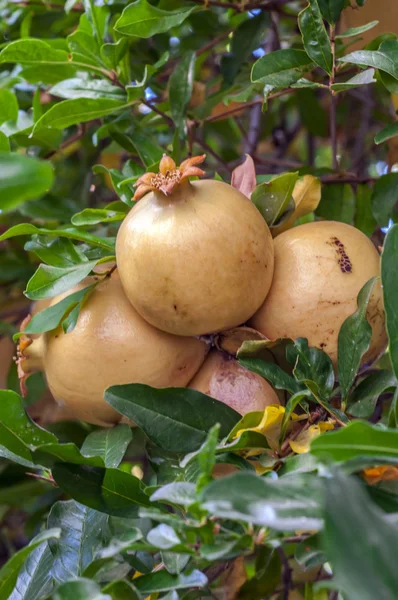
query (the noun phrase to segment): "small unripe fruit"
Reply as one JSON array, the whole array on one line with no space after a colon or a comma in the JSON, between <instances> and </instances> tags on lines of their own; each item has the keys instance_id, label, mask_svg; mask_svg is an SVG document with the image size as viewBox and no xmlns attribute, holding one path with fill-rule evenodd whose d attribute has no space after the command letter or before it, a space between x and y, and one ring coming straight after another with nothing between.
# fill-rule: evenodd
<instances>
[{"instance_id":1,"label":"small unripe fruit","mask_svg":"<svg viewBox=\"0 0 398 600\"><path fill-rule=\"evenodd\" d=\"M196 165L205 157L190 158L178 168L169 157L163 157L159 174L147 173L139 180L136 195L137 200L147 193L132 209L119 229L116 246L117 263L123 287L128 298L140 315L155 327L173 334L186 336L207 334L236 326L250 318L263 302L271 285L273 269L273 242L267 224L253 203L239 191L224 182L206 180L189 182L188 176L204 174Z\"/></svg>"},{"instance_id":2,"label":"small unripe fruit","mask_svg":"<svg viewBox=\"0 0 398 600\"><path fill-rule=\"evenodd\" d=\"M116 384L142 383L156 387L185 386L200 367L207 352L207 345L198 339L173 336L155 329L141 318L124 295L119 278L115 272L111 278L107 278L94 289L81 310L75 328L65 335L61 327L41 336L25 349L19 365L26 374L39 367L44 370L50 390L57 401L72 411L79 419L101 425L110 425L119 421L122 416L103 400L104 389ZM69 294L88 285L92 280L86 281L51 302L56 303Z\"/></svg>"},{"instance_id":3,"label":"small unripe fruit","mask_svg":"<svg viewBox=\"0 0 398 600\"><path fill-rule=\"evenodd\" d=\"M357 229L347 224L331 221L323 221L305 224L291 229L274 238L275 268L271 289L263 305L250 321L250 325L272 340L279 338L307 338L310 346L322 348L337 365L337 347L339 330L344 321L357 310L357 296L361 289L370 278L380 275L380 258L376 249L367 236ZM363 359L364 364L373 361L385 349L387 342L381 284L376 280L366 314L372 328L372 338L370 347Z\"/></svg>"},{"instance_id":4,"label":"small unripe fruit","mask_svg":"<svg viewBox=\"0 0 398 600\"><path fill-rule=\"evenodd\" d=\"M213 349L209 354L201 368L189 384L190 388L195 389L212 397L226 404L243 415L249 412L264 411L266 407L272 404L280 404L278 397L273 389L265 379L241 366L236 359L227 356Z\"/></svg>"}]
</instances>

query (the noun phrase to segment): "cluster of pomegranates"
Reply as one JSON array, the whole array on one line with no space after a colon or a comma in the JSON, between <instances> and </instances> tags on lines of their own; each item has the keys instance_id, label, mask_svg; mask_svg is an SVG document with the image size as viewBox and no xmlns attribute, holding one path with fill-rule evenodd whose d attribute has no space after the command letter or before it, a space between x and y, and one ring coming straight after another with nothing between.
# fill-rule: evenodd
<instances>
[{"instance_id":1,"label":"cluster of pomegranates","mask_svg":"<svg viewBox=\"0 0 398 600\"><path fill-rule=\"evenodd\" d=\"M177 168L173 160L164 155L158 173L147 173L136 182L136 203L119 228L116 246L117 268L94 288L80 312L75 328L67 334L60 328L32 338L21 337L18 364L23 379L38 368L45 372L50 391L58 403L72 410L77 418L102 426L116 424L122 417L102 399L105 389L115 384L142 383L156 387L192 387L226 403L242 414L280 402L277 394L265 380L241 367L234 357L212 347L213 334L246 324L270 339L307 337L310 345L322 348L336 365L338 332L344 320L356 310L358 292L371 277L379 275L379 254L369 239L354 227L338 222L314 222L294 227L273 239L265 220L250 199L233 187L220 181L191 179L205 174L198 166L205 156L188 159ZM374 288L368 309L368 319L373 329L372 342L364 360L373 361L387 346L381 287L379 281ZM89 278L66 293L51 300L52 305L71 293L88 285L93 279Z\"/></svg>"}]
</instances>

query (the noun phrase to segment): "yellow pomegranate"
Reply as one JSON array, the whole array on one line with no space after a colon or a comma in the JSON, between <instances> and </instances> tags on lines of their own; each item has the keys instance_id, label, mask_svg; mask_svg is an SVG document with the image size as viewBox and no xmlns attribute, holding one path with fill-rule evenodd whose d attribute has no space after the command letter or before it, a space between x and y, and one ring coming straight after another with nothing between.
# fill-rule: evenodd
<instances>
[{"instance_id":1,"label":"yellow pomegranate","mask_svg":"<svg viewBox=\"0 0 398 600\"><path fill-rule=\"evenodd\" d=\"M164 156L160 164L160 174L148 173L139 179L135 199L139 200L148 192L132 209L122 224L117 236L116 255L121 281L127 297L140 315L153 326L173 334L186 336L207 334L235 326L246 321L262 304L270 288L273 271L273 243L268 227L260 213L247 197L226 183L211 180L189 181L189 177L205 174L196 165L204 160L204 156L188 159L177 168L173 160Z\"/></svg>"},{"instance_id":2,"label":"yellow pomegranate","mask_svg":"<svg viewBox=\"0 0 398 600\"><path fill-rule=\"evenodd\" d=\"M80 313L75 328L66 335L60 327L33 340L21 339L19 363L20 371L26 375L38 369L44 370L50 390L57 402L67 407L80 419L99 425L110 425L119 421L122 416L103 400L104 389L116 384L143 383L156 387L185 386L200 367L207 352L207 345L198 339L173 336L155 329L140 317L124 295L118 275L114 273L95 288ZM52 305L71 293L88 285L90 279L83 282L68 292L53 299Z\"/></svg>"},{"instance_id":3,"label":"yellow pomegranate","mask_svg":"<svg viewBox=\"0 0 398 600\"><path fill-rule=\"evenodd\" d=\"M241 366L238 361L212 349L201 368L189 384L188 387L195 389L212 397L226 404L243 415L249 412L262 411L271 404L280 404L277 394L265 379Z\"/></svg>"},{"instance_id":4,"label":"yellow pomegranate","mask_svg":"<svg viewBox=\"0 0 398 600\"><path fill-rule=\"evenodd\" d=\"M357 296L362 287L370 278L380 275L380 257L372 242L361 231L344 223L329 221L322 221L305 224L289 230L276 237L274 241L275 251L275 270L271 290L263 305L250 321L250 325L271 339L306 337L310 345L323 349L336 365L337 361L337 345L339 330L346 318L357 310ZM363 363L371 362L385 349L387 342L381 285L379 279L375 284L366 314L373 331L371 345L364 358Z\"/></svg>"}]
</instances>

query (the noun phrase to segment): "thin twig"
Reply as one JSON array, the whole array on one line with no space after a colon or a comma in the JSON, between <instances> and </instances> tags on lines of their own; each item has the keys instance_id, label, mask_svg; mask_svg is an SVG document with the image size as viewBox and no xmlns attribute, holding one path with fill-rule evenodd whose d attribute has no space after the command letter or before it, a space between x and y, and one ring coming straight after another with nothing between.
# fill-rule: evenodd
<instances>
[{"instance_id":1,"label":"thin twig","mask_svg":"<svg viewBox=\"0 0 398 600\"><path fill-rule=\"evenodd\" d=\"M210 154L222 165L224 169L230 173L232 172L232 170L228 164L202 139L197 139L195 140L197 144L199 144L204 150Z\"/></svg>"},{"instance_id":2,"label":"thin twig","mask_svg":"<svg viewBox=\"0 0 398 600\"><path fill-rule=\"evenodd\" d=\"M171 118L159 109L158 109L154 103L151 103L144 99L141 99L140 102L149 108L163 118L170 126L174 128L175 127L174 122Z\"/></svg>"},{"instance_id":3,"label":"thin twig","mask_svg":"<svg viewBox=\"0 0 398 600\"><path fill-rule=\"evenodd\" d=\"M222 113L215 115L207 117L203 121L207 123L226 118L243 110L251 107L258 104L263 104L263 98L258 98L249 102L243 103L240 105L231 109L228 109ZM294 92L295 90L289 88L268 96L268 101L269 101Z\"/></svg>"}]
</instances>

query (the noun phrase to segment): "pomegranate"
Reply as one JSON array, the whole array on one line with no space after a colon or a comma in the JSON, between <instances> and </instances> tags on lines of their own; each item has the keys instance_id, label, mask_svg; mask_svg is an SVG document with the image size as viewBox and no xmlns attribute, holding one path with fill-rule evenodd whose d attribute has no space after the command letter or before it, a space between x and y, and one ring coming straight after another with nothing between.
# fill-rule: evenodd
<instances>
[{"instance_id":1,"label":"pomegranate","mask_svg":"<svg viewBox=\"0 0 398 600\"><path fill-rule=\"evenodd\" d=\"M177 168L173 160L165 155L160 163L160 173L147 173L138 180L135 199L139 200L127 216L119 229L116 245L116 257L121 280L125 293L136 310L148 323L166 332L184 336L201 335L223 330L241 324L253 315L263 302L270 288L273 271L273 241L267 225L260 213L247 197L226 183L212 180L189 181L189 177L203 175L203 171L196 166L204 160L205 156L188 159Z\"/></svg>"},{"instance_id":2,"label":"pomegranate","mask_svg":"<svg viewBox=\"0 0 398 600\"><path fill-rule=\"evenodd\" d=\"M19 357L19 364L22 380L34 370L44 370L50 390L57 402L68 408L80 419L99 425L112 425L120 420L121 416L102 399L105 389L115 384L143 383L156 387L185 386L201 366L207 352L207 344L197 339L173 336L155 329L140 317L124 295L118 275L114 273L111 278L107 277L95 288L80 312L76 326L70 333L65 334L60 327L33 340L21 339ZM89 278L78 286L52 300L52 305L71 293L86 286L93 281Z\"/></svg>"},{"instance_id":3,"label":"pomegranate","mask_svg":"<svg viewBox=\"0 0 398 600\"><path fill-rule=\"evenodd\" d=\"M250 321L250 325L271 339L306 337L311 345L325 350L336 366L339 330L345 319L356 311L358 293L368 280L380 274L380 256L369 238L356 228L340 222L322 221L301 225L284 232L275 238L275 270L271 290L263 305ZM386 347L387 341L381 284L379 279L375 284L366 315L372 327L372 338L370 347L363 359L364 364L373 361Z\"/></svg>"}]
</instances>

